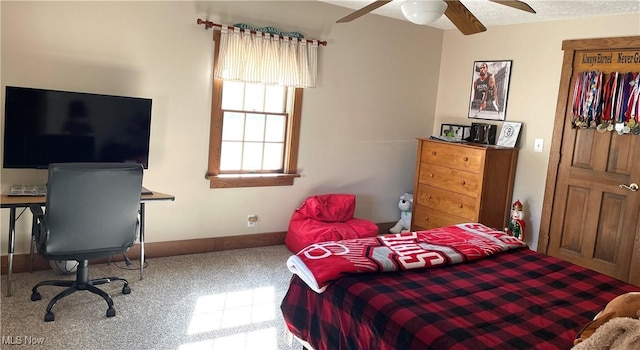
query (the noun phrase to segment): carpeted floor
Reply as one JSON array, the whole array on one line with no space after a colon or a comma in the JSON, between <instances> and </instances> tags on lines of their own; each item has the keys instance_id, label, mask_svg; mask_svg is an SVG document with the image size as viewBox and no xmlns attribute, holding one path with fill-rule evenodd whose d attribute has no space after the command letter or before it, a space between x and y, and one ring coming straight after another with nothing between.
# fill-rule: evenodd
<instances>
[{"instance_id":1,"label":"carpeted floor","mask_svg":"<svg viewBox=\"0 0 640 350\"><path fill-rule=\"evenodd\" d=\"M42 300L35 302L30 301L31 289L38 281L53 279L73 279L75 276L61 276L51 270L13 274L13 296L6 298L6 276L2 275L0 328L2 339L1 348L22 348L22 343L36 349L167 349L194 350L198 349L233 350L251 349L270 350L291 349L285 340L284 326L279 306L286 291L291 274L286 267L286 260L291 254L283 245L152 259L147 260L148 264L144 272L144 279L140 281L136 261L131 267L135 270L123 270L124 263L93 265L89 268L89 278L116 276L128 279L133 290L129 295L121 294L122 283L112 283L99 286L113 297L117 315L111 319L105 316L107 306L102 298L86 291L77 292L59 301L54 307L55 321L46 323L43 319L47 302L63 288L47 286L40 288Z\"/></svg>"}]
</instances>

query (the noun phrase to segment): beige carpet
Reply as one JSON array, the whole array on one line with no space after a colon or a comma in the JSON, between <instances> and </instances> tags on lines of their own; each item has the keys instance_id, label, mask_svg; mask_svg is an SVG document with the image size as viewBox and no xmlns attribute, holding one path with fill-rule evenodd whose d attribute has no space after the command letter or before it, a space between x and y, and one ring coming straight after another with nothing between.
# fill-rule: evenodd
<instances>
[{"instance_id":1,"label":"beige carpet","mask_svg":"<svg viewBox=\"0 0 640 350\"><path fill-rule=\"evenodd\" d=\"M75 277L59 275L51 270L13 274L13 296L6 298L6 275L2 275L0 328L2 337L1 349L26 347L9 345L32 344L25 348L46 349L168 349L191 350L199 349L232 350L252 349L269 350L290 349L285 340L284 326L279 306L286 291L291 274L284 263L291 254L284 246L271 246L165 258L149 259L144 272L144 279L140 281L138 270L123 270L124 264L92 265L89 269L90 278L116 276L128 279L133 290L129 295L121 294L122 283L112 283L99 286L113 297L117 315L111 319L105 316L107 306L102 298L86 291L77 292L59 301L54 307L55 321L47 323L43 321L46 306L51 298L63 289L59 287L44 286L39 288L43 300L34 302L30 301L31 289L36 282L49 279L71 279Z\"/></svg>"}]
</instances>

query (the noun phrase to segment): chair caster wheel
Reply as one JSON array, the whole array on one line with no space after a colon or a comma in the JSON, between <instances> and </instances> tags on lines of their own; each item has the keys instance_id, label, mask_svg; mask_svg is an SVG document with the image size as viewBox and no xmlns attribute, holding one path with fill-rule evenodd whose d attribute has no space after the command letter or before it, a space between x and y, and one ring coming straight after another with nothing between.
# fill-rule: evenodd
<instances>
[{"instance_id":1,"label":"chair caster wheel","mask_svg":"<svg viewBox=\"0 0 640 350\"><path fill-rule=\"evenodd\" d=\"M116 310L113 308L109 308L106 313L106 317L114 317L116 314Z\"/></svg>"},{"instance_id":2,"label":"chair caster wheel","mask_svg":"<svg viewBox=\"0 0 640 350\"><path fill-rule=\"evenodd\" d=\"M45 314L44 321L46 322L50 322L55 320L55 316L53 312L48 312Z\"/></svg>"},{"instance_id":3,"label":"chair caster wheel","mask_svg":"<svg viewBox=\"0 0 640 350\"><path fill-rule=\"evenodd\" d=\"M132 291L130 286L128 285L124 285L126 286L123 286L122 290L122 294L130 294L131 292Z\"/></svg>"},{"instance_id":4,"label":"chair caster wheel","mask_svg":"<svg viewBox=\"0 0 640 350\"><path fill-rule=\"evenodd\" d=\"M36 301L41 300L41 294L38 292L32 292L31 297L31 301Z\"/></svg>"}]
</instances>

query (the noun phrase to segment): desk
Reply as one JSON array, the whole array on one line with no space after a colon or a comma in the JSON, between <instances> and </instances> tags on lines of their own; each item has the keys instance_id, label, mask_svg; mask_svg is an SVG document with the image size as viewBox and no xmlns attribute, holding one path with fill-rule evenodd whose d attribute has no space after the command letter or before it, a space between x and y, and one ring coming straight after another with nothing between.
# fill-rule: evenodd
<instances>
[{"instance_id":1,"label":"desk","mask_svg":"<svg viewBox=\"0 0 640 350\"><path fill-rule=\"evenodd\" d=\"M8 267L7 290L7 296L12 296L12 279L13 259L15 244L15 234L16 212L16 208L27 208L32 204L39 204L44 205L46 202L46 196L14 196L0 195L0 208L10 208L9 230L8 251ZM176 198L172 195L156 192L150 194L141 195L140 210L139 212L140 216L139 236L140 246L140 279L143 279L144 257L144 235L145 213L145 202L152 201L173 200Z\"/></svg>"}]
</instances>

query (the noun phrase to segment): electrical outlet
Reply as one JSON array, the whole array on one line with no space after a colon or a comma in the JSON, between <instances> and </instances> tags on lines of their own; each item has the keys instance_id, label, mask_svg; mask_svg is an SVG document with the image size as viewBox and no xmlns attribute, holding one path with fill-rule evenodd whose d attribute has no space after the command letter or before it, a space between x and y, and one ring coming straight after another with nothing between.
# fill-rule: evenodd
<instances>
[{"instance_id":1,"label":"electrical outlet","mask_svg":"<svg viewBox=\"0 0 640 350\"><path fill-rule=\"evenodd\" d=\"M254 214L250 214L252 215L248 215L247 220L247 227L251 228L255 227L256 223L258 220L258 216Z\"/></svg>"}]
</instances>

